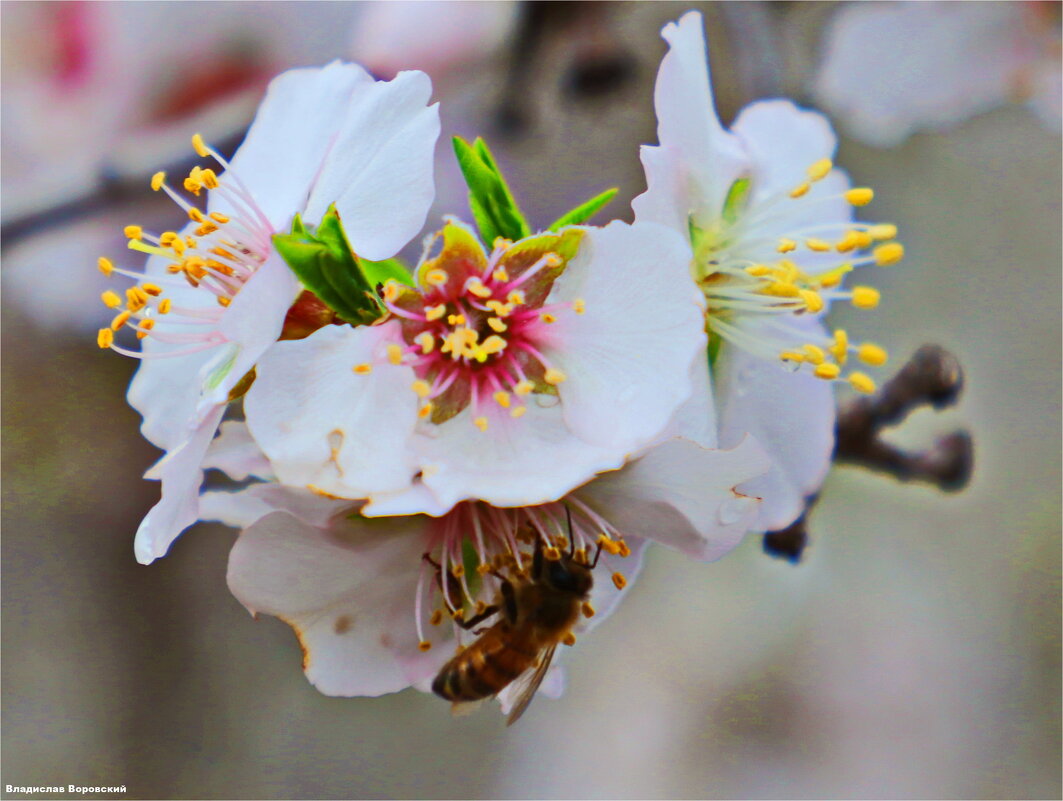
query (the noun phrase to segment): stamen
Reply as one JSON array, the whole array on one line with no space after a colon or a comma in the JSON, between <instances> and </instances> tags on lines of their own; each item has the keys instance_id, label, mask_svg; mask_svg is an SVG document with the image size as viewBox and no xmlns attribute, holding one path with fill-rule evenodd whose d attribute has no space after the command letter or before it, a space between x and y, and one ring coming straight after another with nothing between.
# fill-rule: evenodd
<instances>
[{"instance_id":1,"label":"stamen","mask_svg":"<svg viewBox=\"0 0 1063 801\"><path fill-rule=\"evenodd\" d=\"M115 292L108 290L101 294L101 299L106 306L110 308L116 308L121 305L122 302L120 297Z\"/></svg>"},{"instance_id":2,"label":"stamen","mask_svg":"<svg viewBox=\"0 0 1063 801\"><path fill-rule=\"evenodd\" d=\"M875 248L872 255L879 266L887 266L895 264L902 260L904 253L903 245L896 242L881 245Z\"/></svg>"},{"instance_id":3,"label":"stamen","mask_svg":"<svg viewBox=\"0 0 1063 801\"><path fill-rule=\"evenodd\" d=\"M843 194L845 198L852 206L861 207L867 205L873 200L874 194L872 188L861 187L850 189Z\"/></svg>"},{"instance_id":4,"label":"stamen","mask_svg":"<svg viewBox=\"0 0 1063 801\"><path fill-rule=\"evenodd\" d=\"M875 392L876 388L875 382L871 378L865 374L860 372L853 372L848 377L848 381L855 390L867 394L871 394Z\"/></svg>"},{"instance_id":5,"label":"stamen","mask_svg":"<svg viewBox=\"0 0 1063 801\"><path fill-rule=\"evenodd\" d=\"M865 343L858 348L857 355L860 360L872 366L882 366L887 362L888 358L887 351L879 346L871 343Z\"/></svg>"},{"instance_id":6,"label":"stamen","mask_svg":"<svg viewBox=\"0 0 1063 801\"><path fill-rule=\"evenodd\" d=\"M400 345L392 343L393 344L388 344L386 349L388 361L394 365L401 365L403 358L403 351Z\"/></svg>"},{"instance_id":7,"label":"stamen","mask_svg":"<svg viewBox=\"0 0 1063 801\"><path fill-rule=\"evenodd\" d=\"M833 167L833 163L830 159L824 158L812 164L807 170L807 174L812 181L819 181L826 177L830 172Z\"/></svg>"},{"instance_id":8,"label":"stamen","mask_svg":"<svg viewBox=\"0 0 1063 801\"><path fill-rule=\"evenodd\" d=\"M159 191L164 185L166 177L166 173L162 171L158 171L152 177L150 183L151 189L154 191Z\"/></svg>"},{"instance_id":9,"label":"stamen","mask_svg":"<svg viewBox=\"0 0 1063 801\"><path fill-rule=\"evenodd\" d=\"M113 345L114 339L114 332L109 328L102 328L98 330L97 343L101 349L108 349Z\"/></svg>"},{"instance_id":10,"label":"stamen","mask_svg":"<svg viewBox=\"0 0 1063 801\"><path fill-rule=\"evenodd\" d=\"M554 368L548 368L544 375L544 379L547 383L555 386L558 385L566 380L566 375L561 370Z\"/></svg>"},{"instance_id":11,"label":"stamen","mask_svg":"<svg viewBox=\"0 0 1063 801\"><path fill-rule=\"evenodd\" d=\"M859 286L852 289L852 303L855 307L865 309L873 309L877 307L880 299L880 295L879 291L871 287L865 287Z\"/></svg>"},{"instance_id":12,"label":"stamen","mask_svg":"<svg viewBox=\"0 0 1063 801\"><path fill-rule=\"evenodd\" d=\"M98 258L98 270L106 276L110 276L114 270L114 264L108 259L102 256Z\"/></svg>"},{"instance_id":13,"label":"stamen","mask_svg":"<svg viewBox=\"0 0 1063 801\"><path fill-rule=\"evenodd\" d=\"M611 577L614 585L618 590L622 590L626 587L627 583L626 579L622 573L618 572L614 572Z\"/></svg>"},{"instance_id":14,"label":"stamen","mask_svg":"<svg viewBox=\"0 0 1063 801\"><path fill-rule=\"evenodd\" d=\"M372 369L372 365L368 363L362 363L356 365L352 368L354 373L361 375L366 375L371 373Z\"/></svg>"}]
</instances>

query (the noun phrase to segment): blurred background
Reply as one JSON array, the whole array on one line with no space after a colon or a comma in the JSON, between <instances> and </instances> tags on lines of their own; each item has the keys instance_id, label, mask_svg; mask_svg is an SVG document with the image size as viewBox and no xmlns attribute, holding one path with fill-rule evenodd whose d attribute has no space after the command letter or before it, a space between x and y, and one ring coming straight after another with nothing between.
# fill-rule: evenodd
<instances>
[{"instance_id":1,"label":"blurred background","mask_svg":"<svg viewBox=\"0 0 1063 801\"><path fill-rule=\"evenodd\" d=\"M3 748L0 785L125 785L133 798L1060 797L1060 270L1059 3L956 4L927 22L891 4L749 3L6 3L2 5L3 447ZM629 200L644 189L637 145L656 141L651 89L664 46L660 26L694 6L705 12L719 110L726 122L749 100L783 94L832 112L842 137L837 162L877 192L871 218L896 222L910 254L902 265L874 276L885 301L853 326L889 348L896 368L923 342L937 342L957 354L969 379L963 401L949 413L918 412L889 436L914 449L959 426L971 429L977 464L968 490L950 495L850 468L834 469L810 521L812 543L797 566L768 557L755 536L722 562L698 565L659 547L620 610L568 655L568 690L561 700L540 699L513 730L493 710L455 720L440 700L411 690L378 699L328 699L304 681L295 636L275 618L253 621L225 587L226 556L236 532L200 524L150 568L135 564L131 537L159 489L139 476L159 455L137 435L138 417L123 401L135 362L97 349L94 333L106 316L95 257L124 253L123 224L171 228L175 210L147 188L150 173L184 163L195 131L230 152L239 141L269 77L291 66L355 58L384 78L405 67L429 70L444 114L434 223L442 213L467 213L447 137L485 135L531 220L545 223L597 190L621 188L608 214L630 220Z\"/></svg>"}]
</instances>

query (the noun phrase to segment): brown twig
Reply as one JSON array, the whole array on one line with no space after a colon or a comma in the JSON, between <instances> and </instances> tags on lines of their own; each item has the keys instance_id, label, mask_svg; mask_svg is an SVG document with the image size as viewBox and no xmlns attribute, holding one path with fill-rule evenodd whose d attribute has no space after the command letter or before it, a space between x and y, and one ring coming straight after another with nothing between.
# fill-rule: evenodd
<instances>
[{"instance_id":1,"label":"brown twig","mask_svg":"<svg viewBox=\"0 0 1063 801\"><path fill-rule=\"evenodd\" d=\"M834 463L858 465L888 474L901 481L920 481L932 484L945 491L953 492L962 489L969 481L973 467L973 441L968 431L958 430L938 439L930 449L911 454L881 440L883 429L899 424L915 409L928 405L938 411L955 404L963 388L963 371L956 357L937 345L923 345L897 374L875 395L851 401L838 412ZM765 533L763 547L768 554L798 562L808 541L807 518L818 497L814 495L807 499L805 509L799 518L787 528Z\"/></svg>"}]
</instances>

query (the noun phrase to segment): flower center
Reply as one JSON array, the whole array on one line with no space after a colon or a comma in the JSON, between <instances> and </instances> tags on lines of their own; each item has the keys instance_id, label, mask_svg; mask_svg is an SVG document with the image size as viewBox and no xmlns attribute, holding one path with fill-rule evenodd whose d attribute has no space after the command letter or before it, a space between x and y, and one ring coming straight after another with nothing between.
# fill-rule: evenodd
<instances>
[{"instance_id":1,"label":"flower center","mask_svg":"<svg viewBox=\"0 0 1063 801\"><path fill-rule=\"evenodd\" d=\"M826 158L808 167L808 179L792 189L758 203L747 211L739 208L748 196L748 179L740 179L729 194L721 218L704 230L691 223L695 258L692 272L706 296L709 332L763 358L779 359L796 369L808 369L812 375L825 380L839 379L850 355L876 367L887 362L886 350L872 343L851 344L845 330L836 329L831 337L811 342L799 340L786 318L819 313L833 300L847 300L859 309L874 309L881 298L876 289L862 285L843 290L844 277L855 268L867 265L889 266L903 259L904 247L894 240L897 230L893 224L872 224L848 221L802 227L779 237L765 232L779 230L774 220L786 204L801 203L804 218L817 204L836 203L841 199L853 206L864 206L874 198L870 188L852 188L839 195L808 196L812 185L829 175L834 165ZM857 391L873 393L876 383L863 372L851 372L844 377ZM772 246L779 258L763 259L764 248Z\"/></svg>"},{"instance_id":2,"label":"flower center","mask_svg":"<svg viewBox=\"0 0 1063 801\"><path fill-rule=\"evenodd\" d=\"M627 578L612 565L613 557L625 558L632 552L620 532L579 500L570 498L540 506L501 509L478 502L464 502L430 524L427 549L415 596L415 619L421 650L428 651L433 644L425 635L424 621L435 627L448 619L452 622L455 640L467 639L466 630L458 624L484 614L499 596L502 581L531 581L535 550L540 549L544 559L556 561L567 553L578 563L597 569L600 564L609 572L616 589L624 589ZM588 602L583 605L583 615L590 618L596 612Z\"/></svg>"},{"instance_id":3,"label":"flower center","mask_svg":"<svg viewBox=\"0 0 1063 801\"><path fill-rule=\"evenodd\" d=\"M222 184L213 170L195 166L183 183L184 189L198 197L204 188L228 200L234 213L203 212L167 185L165 172L156 173L150 181L153 191L164 190L198 227L183 236L171 230L155 235L134 224L123 229L130 249L172 260L165 275L152 276L116 267L111 260L101 256L97 266L106 275L121 275L137 282L121 295L109 289L101 295L103 303L117 312L108 327L99 330L97 344L135 358L172 357L212 348L228 340L217 328L223 313L246 282L261 267L271 251L272 227L248 190L230 169L227 161L196 134L192 145L200 157L212 157L225 171L229 180ZM159 341L188 347L148 353L133 351L115 344L115 334L124 328L134 330L139 340L150 336ZM206 305L182 306L165 296L167 288L190 286L216 298L217 307Z\"/></svg>"}]
</instances>

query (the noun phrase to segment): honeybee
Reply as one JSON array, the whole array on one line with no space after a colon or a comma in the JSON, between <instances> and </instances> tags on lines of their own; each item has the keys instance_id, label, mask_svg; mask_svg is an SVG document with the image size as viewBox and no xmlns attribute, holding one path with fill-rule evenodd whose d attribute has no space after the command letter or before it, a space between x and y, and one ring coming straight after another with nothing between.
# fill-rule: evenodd
<instances>
[{"instance_id":1,"label":"honeybee","mask_svg":"<svg viewBox=\"0 0 1063 801\"><path fill-rule=\"evenodd\" d=\"M521 682L506 724L511 726L526 710L547 672L558 644L565 640L577 620L593 586L593 571L601 551L601 546L590 564L579 560L573 550L562 552L554 559L546 558L541 541L537 541L530 576L511 580L496 574L502 581L499 601L466 621L458 620L459 624L468 630L498 613L499 620L482 632L478 638L444 665L432 683L433 693L456 704L477 701L496 695L515 681Z\"/></svg>"}]
</instances>

